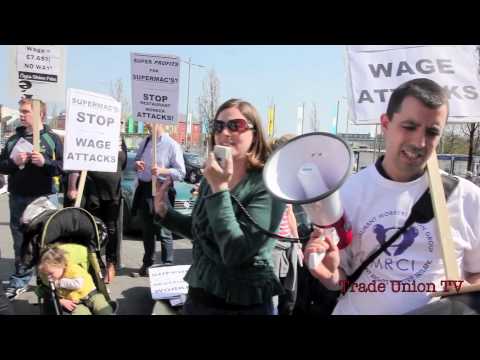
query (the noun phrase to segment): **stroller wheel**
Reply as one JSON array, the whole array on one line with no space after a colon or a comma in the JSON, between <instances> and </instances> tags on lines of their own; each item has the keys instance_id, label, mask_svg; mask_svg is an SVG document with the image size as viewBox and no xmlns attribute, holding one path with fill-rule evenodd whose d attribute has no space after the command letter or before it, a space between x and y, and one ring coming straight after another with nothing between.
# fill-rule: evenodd
<instances>
[{"instance_id":1,"label":"stroller wheel","mask_svg":"<svg viewBox=\"0 0 480 360\"><path fill-rule=\"evenodd\" d=\"M118 311L119 307L118 302L115 300L111 300L109 303L109 304L112 308L112 314L110 315L116 315Z\"/></svg>"}]
</instances>

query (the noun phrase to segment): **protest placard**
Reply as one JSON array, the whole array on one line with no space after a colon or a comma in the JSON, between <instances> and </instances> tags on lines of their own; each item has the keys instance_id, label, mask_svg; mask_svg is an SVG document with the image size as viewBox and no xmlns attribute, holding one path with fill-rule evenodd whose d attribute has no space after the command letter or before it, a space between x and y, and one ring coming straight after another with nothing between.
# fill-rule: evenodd
<instances>
[{"instance_id":1,"label":"protest placard","mask_svg":"<svg viewBox=\"0 0 480 360\"><path fill-rule=\"evenodd\" d=\"M33 149L33 145L24 138L20 137L13 148L10 154L10 159L14 160L16 156L20 153L31 153ZM22 165L19 166L19 169L22 169L26 166L22 164Z\"/></svg>"},{"instance_id":2,"label":"protest placard","mask_svg":"<svg viewBox=\"0 0 480 360\"><path fill-rule=\"evenodd\" d=\"M65 46L53 45L19 45L10 47L10 69L9 74L10 94L16 102L22 97L30 97L43 100L43 101L62 102L65 100L65 63L66 53Z\"/></svg>"},{"instance_id":3,"label":"protest placard","mask_svg":"<svg viewBox=\"0 0 480 360\"><path fill-rule=\"evenodd\" d=\"M169 125L178 123L178 115L179 81L180 60L178 57L169 55L154 55L131 53L132 101L133 114L137 121L166 124Z\"/></svg>"},{"instance_id":4,"label":"protest placard","mask_svg":"<svg viewBox=\"0 0 480 360\"><path fill-rule=\"evenodd\" d=\"M190 267L190 265L176 265L174 266L153 266L148 269L150 282L151 293L154 300L178 298L180 295L184 295L188 293L188 284L183 279L185 275Z\"/></svg>"},{"instance_id":5,"label":"protest placard","mask_svg":"<svg viewBox=\"0 0 480 360\"><path fill-rule=\"evenodd\" d=\"M480 78L478 72L478 56L475 46L427 46L389 45L375 46L347 46L347 88L350 100L350 111L352 120L357 124L378 124L381 114L385 112L391 92L402 83L415 78L428 78L438 83L447 90L449 98L449 122L480 122Z\"/></svg>"},{"instance_id":6,"label":"protest placard","mask_svg":"<svg viewBox=\"0 0 480 360\"><path fill-rule=\"evenodd\" d=\"M117 171L118 154L120 146L121 104L111 97L82 90L74 89L67 89L67 106L65 128L65 139L63 165L65 170L83 170L113 172Z\"/></svg>"}]
</instances>

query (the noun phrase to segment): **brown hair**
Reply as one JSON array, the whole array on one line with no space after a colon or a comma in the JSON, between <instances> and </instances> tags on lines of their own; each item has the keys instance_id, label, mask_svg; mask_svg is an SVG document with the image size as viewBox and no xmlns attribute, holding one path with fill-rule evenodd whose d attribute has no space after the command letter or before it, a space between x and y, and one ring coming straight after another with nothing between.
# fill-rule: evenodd
<instances>
[{"instance_id":1,"label":"brown hair","mask_svg":"<svg viewBox=\"0 0 480 360\"><path fill-rule=\"evenodd\" d=\"M216 119L222 111L231 108L237 108L254 127L252 130L255 132L251 146L247 155L247 169L262 169L271 151L263 132L261 119L256 109L248 102L238 99L232 98L223 103L217 110L214 119ZM215 132L211 130L210 139L210 150L213 150L215 143Z\"/></svg>"},{"instance_id":2,"label":"brown hair","mask_svg":"<svg viewBox=\"0 0 480 360\"><path fill-rule=\"evenodd\" d=\"M286 134L282 136L281 137L272 139L269 144L272 150L273 151L282 146L286 144L289 140L290 140L297 136L294 134Z\"/></svg>"},{"instance_id":3,"label":"brown hair","mask_svg":"<svg viewBox=\"0 0 480 360\"><path fill-rule=\"evenodd\" d=\"M44 120L46 118L47 110L47 108L46 103L40 100L39 99L40 105L40 110L41 116ZM20 98L19 104L20 106L25 104L29 104L33 111L33 99L31 98L22 98L21 100ZM43 113L43 117L42 115Z\"/></svg>"},{"instance_id":4,"label":"brown hair","mask_svg":"<svg viewBox=\"0 0 480 360\"><path fill-rule=\"evenodd\" d=\"M58 247L50 247L43 251L41 255L40 260L39 270L42 271L46 265L57 267L65 267L67 263L66 252L62 249Z\"/></svg>"}]
</instances>

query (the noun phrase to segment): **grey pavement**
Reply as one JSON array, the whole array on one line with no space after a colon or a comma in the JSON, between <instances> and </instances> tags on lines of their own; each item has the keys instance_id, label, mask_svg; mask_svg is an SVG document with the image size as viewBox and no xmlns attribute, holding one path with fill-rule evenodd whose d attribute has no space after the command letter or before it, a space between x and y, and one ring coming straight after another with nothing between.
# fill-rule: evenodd
<instances>
[{"instance_id":1,"label":"grey pavement","mask_svg":"<svg viewBox=\"0 0 480 360\"><path fill-rule=\"evenodd\" d=\"M112 283L107 286L110 292L112 299L116 300L119 306L117 315L174 315L178 313L178 308L172 308L165 302L154 302L151 297L148 277L130 277L131 271L138 271L142 263L143 249L143 244L140 236L125 235L121 244L121 263L116 277ZM6 281L14 269L14 261L13 244L9 224L8 193L0 194L0 281ZM37 280L33 277L28 291L18 296L12 303L16 315L25 315L40 314L40 308L37 304L38 300L34 292L34 287ZM191 242L186 239L175 239L174 244L175 263L179 265L191 263ZM157 241L157 261L160 262L160 243Z\"/></svg>"}]
</instances>

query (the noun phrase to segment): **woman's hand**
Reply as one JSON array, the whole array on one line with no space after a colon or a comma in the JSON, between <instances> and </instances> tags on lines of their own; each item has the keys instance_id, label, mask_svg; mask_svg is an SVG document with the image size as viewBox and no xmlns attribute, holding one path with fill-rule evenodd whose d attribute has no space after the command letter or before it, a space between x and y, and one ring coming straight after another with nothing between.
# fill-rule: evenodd
<instances>
[{"instance_id":1,"label":"woman's hand","mask_svg":"<svg viewBox=\"0 0 480 360\"><path fill-rule=\"evenodd\" d=\"M309 240L306 245L304 251L304 261L309 261L310 254L317 253L321 253L325 254L324 259L313 268L309 268L310 273L316 278L320 280L324 285L330 288L338 286L339 279L339 275L340 256L338 247L328 234L322 229L315 227L311 235Z\"/></svg>"},{"instance_id":2,"label":"woman's hand","mask_svg":"<svg viewBox=\"0 0 480 360\"><path fill-rule=\"evenodd\" d=\"M231 157L224 159L224 167L222 168L215 158L214 153L210 152L204 168L203 174L211 188L213 193L229 189L229 181L231 180L233 173L233 161Z\"/></svg>"},{"instance_id":3,"label":"woman's hand","mask_svg":"<svg viewBox=\"0 0 480 360\"><path fill-rule=\"evenodd\" d=\"M156 183L156 193L154 199L154 208L155 212L160 218L164 218L167 212L168 208L167 204L168 198L168 189L172 182L171 177L167 177L167 178L164 182L158 181Z\"/></svg>"},{"instance_id":4,"label":"woman's hand","mask_svg":"<svg viewBox=\"0 0 480 360\"><path fill-rule=\"evenodd\" d=\"M62 298L59 301L62 306L63 307L67 310L71 312L72 311L77 307L77 305L74 301Z\"/></svg>"}]
</instances>

